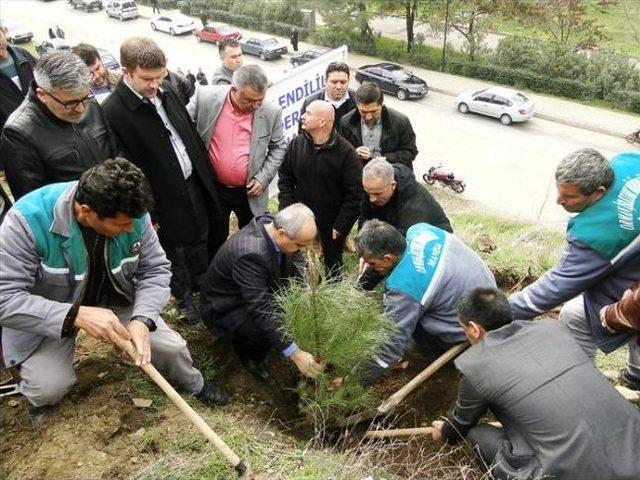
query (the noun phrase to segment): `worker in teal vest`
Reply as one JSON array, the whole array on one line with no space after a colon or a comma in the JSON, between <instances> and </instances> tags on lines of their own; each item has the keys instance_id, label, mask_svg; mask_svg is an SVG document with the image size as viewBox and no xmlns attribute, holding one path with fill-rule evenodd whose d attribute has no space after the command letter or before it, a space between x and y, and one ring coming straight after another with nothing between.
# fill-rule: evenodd
<instances>
[{"instance_id":1,"label":"worker in teal vest","mask_svg":"<svg viewBox=\"0 0 640 480\"><path fill-rule=\"evenodd\" d=\"M584 148L571 153L562 160L556 169L557 203L569 212L577 214L569 221L567 229L567 246L556 266L527 288L509 297L515 319L530 319L567 301L560 313L560 321L567 325L587 354L593 358L597 349L609 353L623 345L628 344L627 366L620 374L620 382L629 388L640 390L640 348L636 332L625 330L619 331L603 326L599 313L602 308L621 299L625 291L640 279L640 152L627 152L614 156L610 162L594 148Z\"/></svg>"}]
</instances>

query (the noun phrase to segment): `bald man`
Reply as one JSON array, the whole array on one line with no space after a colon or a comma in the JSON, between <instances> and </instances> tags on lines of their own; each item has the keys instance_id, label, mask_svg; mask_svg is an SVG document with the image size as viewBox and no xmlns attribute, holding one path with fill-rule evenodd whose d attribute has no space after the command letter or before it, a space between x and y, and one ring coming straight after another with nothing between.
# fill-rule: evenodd
<instances>
[{"instance_id":1,"label":"bald man","mask_svg":"<svg viewBox=\"0 0 640 480\"><path fill-rule=\"evenodd\" d=\"M327 274L331 279L339 276L342 266L342 254L345 240L359 215L359 204L362 197L361 176L361 165L354 148L336 132L333 126L335 113L332 105L324 100L316 100L309 104L301 118L302 132L290 142L283 162L279 170L279 209L300 201L308 206L315 214Z\"/></svg>"}]
</instances>

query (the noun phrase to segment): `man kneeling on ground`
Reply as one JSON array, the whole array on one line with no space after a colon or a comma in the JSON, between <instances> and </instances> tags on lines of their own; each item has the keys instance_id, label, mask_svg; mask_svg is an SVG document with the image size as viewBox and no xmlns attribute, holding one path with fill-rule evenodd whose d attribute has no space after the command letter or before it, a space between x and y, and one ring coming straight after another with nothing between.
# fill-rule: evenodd
<instances>
[{"instance_id":1,"label":"man kneeling on ground","mask_svg":"<svg viewBox=\"0 0 640 480\"><path fill-rule=\"evenodd\" d=\"M90 336L124 349L131 340L138 353L137 365L151 363L175 385L206 403L219 404L228 402L228 396L211 381L205 381L201 373L194 367L184 339L165 324L160 314L169 298L170 267L147 213L153 199L142 171L123 158L108 160L86 171L78 182L58 183L42 187L21 198L9 212L0 228L0 320L5 366L19 368L21 380L19 387L29 402L32 420L41 418L45 407L59 403L76 380L73 364L75 341L79 328Z\"/></svg>"},{"instance_id":2,"label":"man kneeling on ground","mask_svg":"<svg viewBox=\"0 0 640 480\"><path fill-rule=\"evenodd\" d=\"M640 478L640 458L637 454L637 440L640 436L640 413L619 394L598 371L564 324L552 320L528 321L512 321L511 309L505 295L497 289L477 288L465 295L458 305L458 313L462 327L472 346L454 362L462 375L455 408L445 421L433 421L433 440L455 443L464 437L486 466L491 468L492 478L518 480L545 478L558 480L585 479L631 480ZM479 423L489 409L503 426Z\"/></svg>"},{"instance_id":3,"label":"man kneeling on ground","mask_svg":"<svg viewBox=\"0 0 640 480\"><path fill-rule=\"evenodd\" d=\"M299 253L317 237L317 229L313 212L301 203L296 203L285 208L273 216L268 214L255 217L250 223L228 239L217 252L201 284L201 302L202 318L209 329L215 334L230 339L233 347L245 368L259 380L267 380L269 376L263 362L271 346L291 360L304 376L314 377L322 370L311 354L302 350L283 334L276 307L273 303L273 294L304 267L304 257Z\"/></svg>"},{"instance_id":4,"label":"man kneeling on ground","mask_svg":"<svg viewBox=\"0 0 640 480\"><path fill-rule=\"evenodd\" d=\"M407 346L412 337L420 351L428 357L442 353L452 345L465 340L464 333L457 320L455 304L468 291L475 287L496 287L493 275L481 258L454 235L434 226L424 223L419 223L409 228L405 237L394 227L379 220L370 220L364 224L356 239L356 246L367 267L386 277L384 281L384 305L386 314L399 326L398 331L373 359L366 375L369 382L383 373L404 354Z\"/></svg>"}]
</instances>

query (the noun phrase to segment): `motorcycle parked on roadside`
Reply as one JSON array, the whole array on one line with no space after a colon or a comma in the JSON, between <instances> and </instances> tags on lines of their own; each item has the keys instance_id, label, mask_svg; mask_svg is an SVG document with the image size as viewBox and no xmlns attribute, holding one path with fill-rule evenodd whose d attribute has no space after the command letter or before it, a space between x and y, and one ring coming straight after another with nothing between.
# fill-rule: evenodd
<instances>
[{"instance_id":1,"label":"motorcycle parked on roadside","mask_svg":"<svg viewBox=\"0 0 640 480\"><path fill-rule=\"evenodd\" d=\"M437 181L440 185L450 187L455 193L461 193L465 190L466 184L460 179L456 179L454 172L447 172L442 169L442 163L429 168L428 172L423 175L423 179L427 184L432 185Z\"/></svg>"}]
</instances>

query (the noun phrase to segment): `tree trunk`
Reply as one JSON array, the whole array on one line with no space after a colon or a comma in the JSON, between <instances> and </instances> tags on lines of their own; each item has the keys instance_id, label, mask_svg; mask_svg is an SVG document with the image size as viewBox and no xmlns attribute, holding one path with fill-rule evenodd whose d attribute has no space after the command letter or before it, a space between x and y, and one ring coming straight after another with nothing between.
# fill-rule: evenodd
<instances>
[{"instance_id":1,"label":"tree trunk","mask_svg":"<svg viewBox=\"0 0 640 480\"><path fill-rule=\"evenodd\" d=\"M417 0L405 0L406 21L407 41L407 51L411 52L414 45L414 29L415 19L417 8Z\"/></svg>"}]
</instances>

